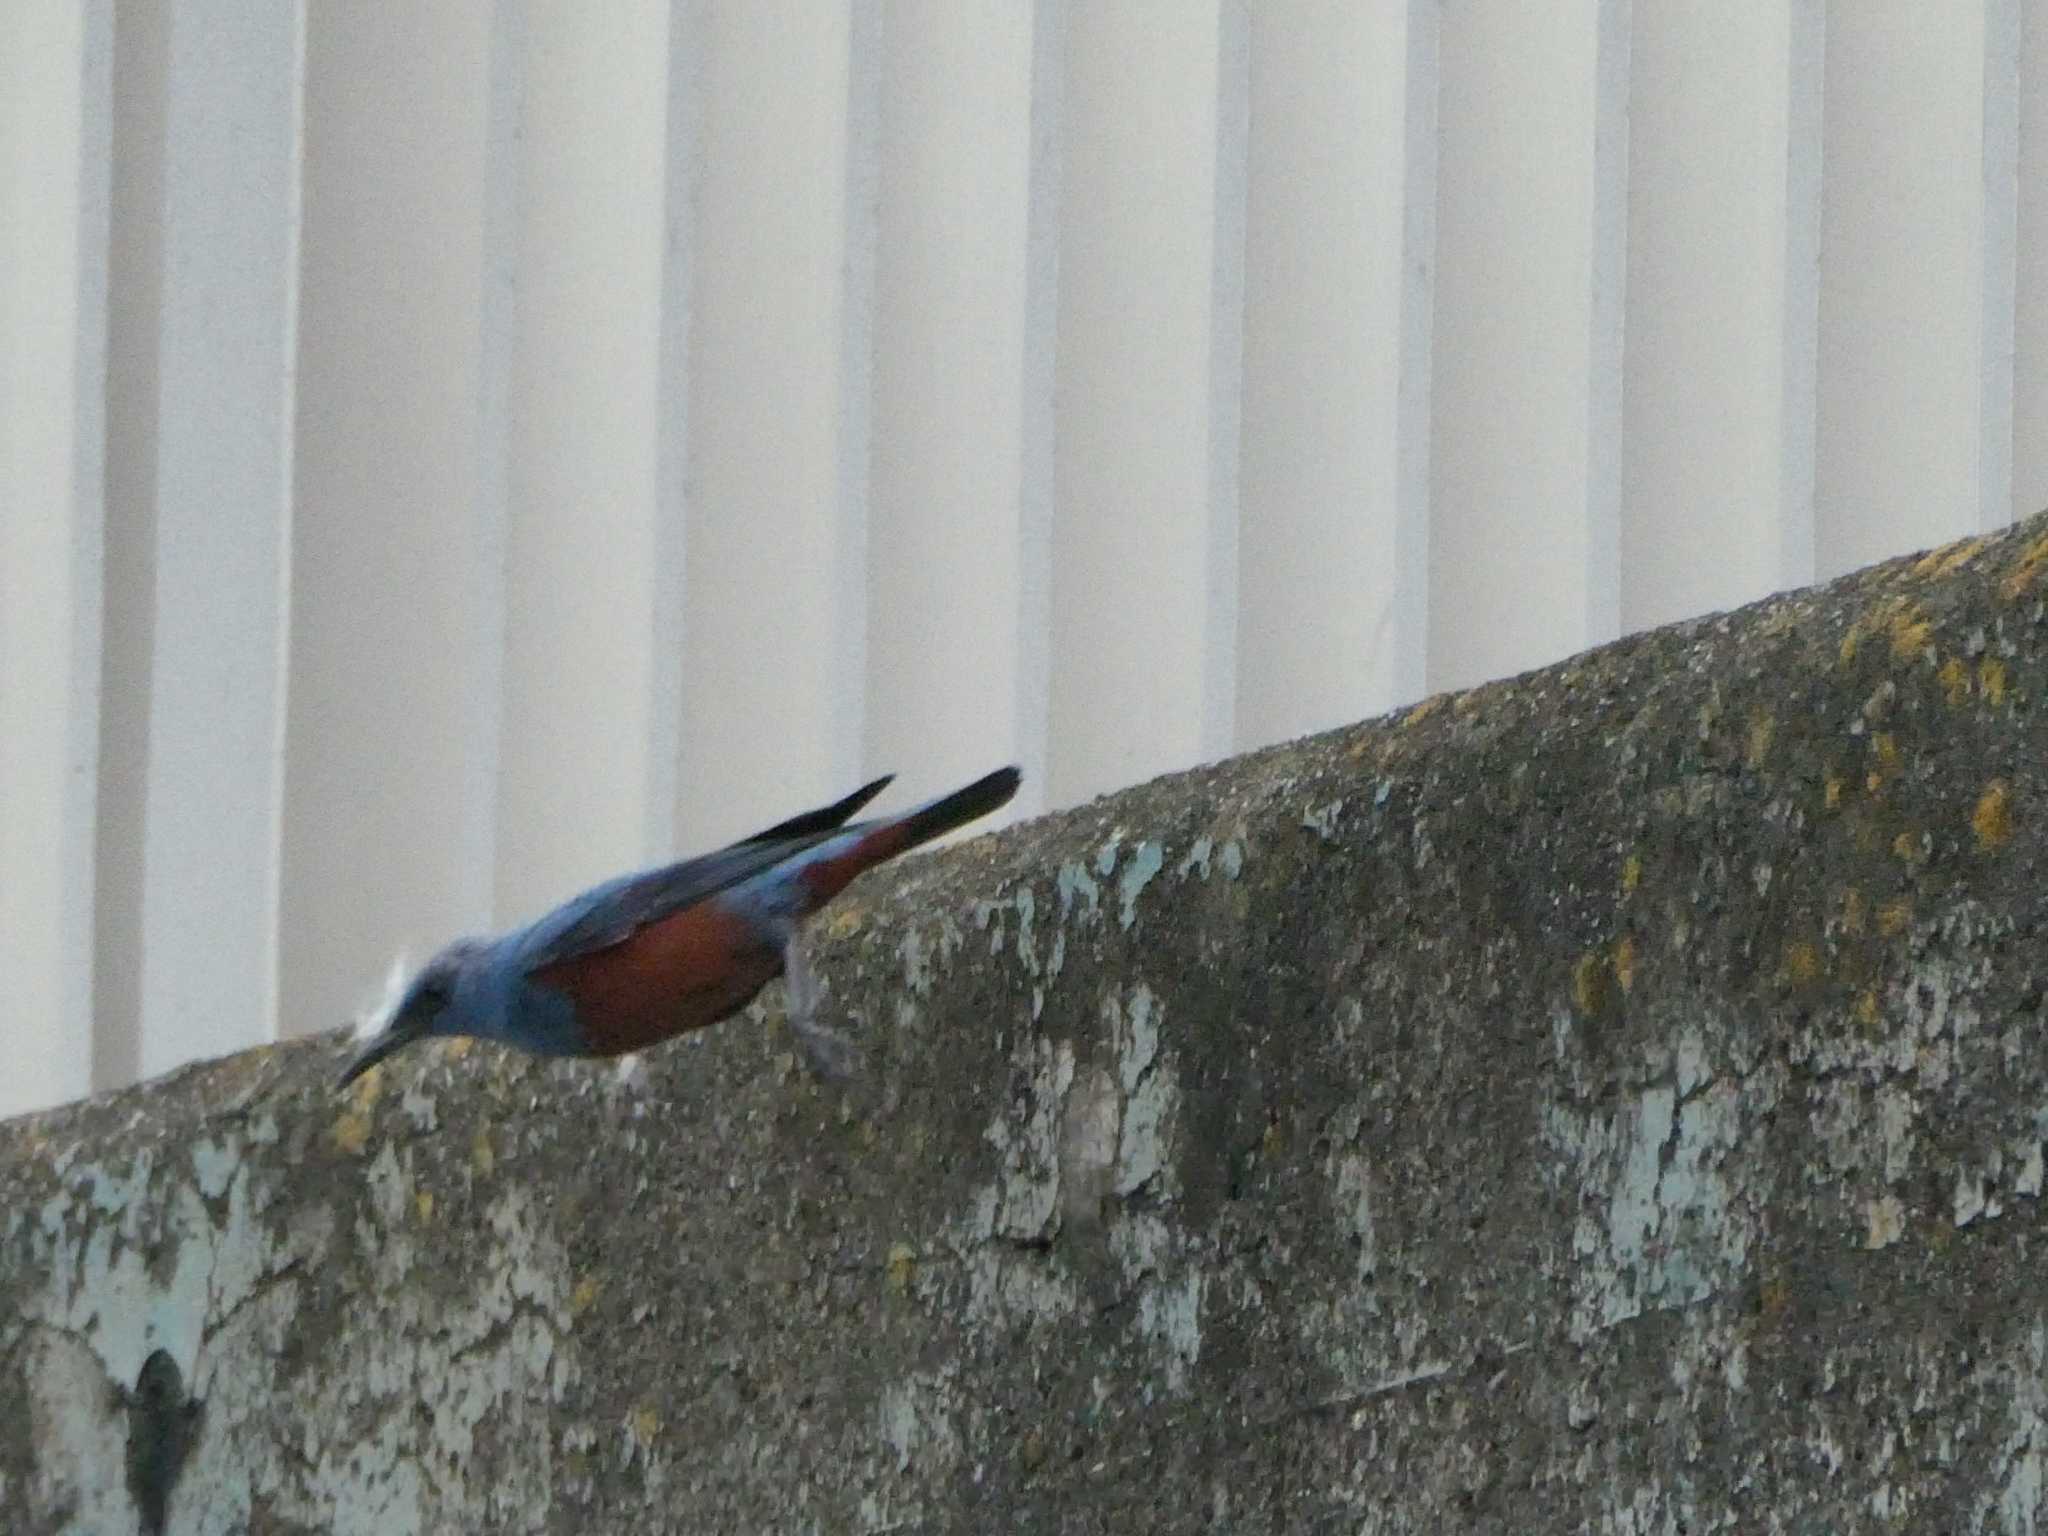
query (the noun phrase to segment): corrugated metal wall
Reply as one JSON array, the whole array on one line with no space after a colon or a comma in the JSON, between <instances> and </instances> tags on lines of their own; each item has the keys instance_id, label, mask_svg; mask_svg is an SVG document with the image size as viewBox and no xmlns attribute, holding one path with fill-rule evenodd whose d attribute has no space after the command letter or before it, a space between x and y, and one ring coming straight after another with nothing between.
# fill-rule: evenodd
<instances>
[{"instance_id":1,"label":"corrugated metal wall","mask_svg":"<svg viewBox=\"0 0 2048 1536\"><path fill-rule=\"evenodd\" d=\"M1011 759L1028 766L1024 812L1548 660L1617 635L1996 524L2048 502L2048 236L2040 183L2048 54L2023 1L1623 1L643 0L349 5L248 0L17 0L0 11L0 968L6 976L4 1112L342 1019L396 949L521 916L601 874L740 832L887 768L919 794Z\"/></svg>"}]
</instances>

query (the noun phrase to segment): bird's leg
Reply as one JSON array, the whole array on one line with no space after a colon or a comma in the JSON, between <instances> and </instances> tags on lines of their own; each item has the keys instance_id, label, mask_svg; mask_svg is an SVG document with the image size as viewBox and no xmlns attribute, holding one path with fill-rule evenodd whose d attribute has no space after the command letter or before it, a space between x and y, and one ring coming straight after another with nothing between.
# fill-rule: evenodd
<instances>
[{"instance_id":1,"label":"bird's leg","mask_svg":"<svg viewBox=\"0 0 2048 1536\"><path fill-rule=\"evenodd\" d=\"M847 1037L819 1022L816 1014L823 994L817 976L804 959L794 924L782 942L782 955L786 986L786 1014L793 1037L809 1070L817 1077L836 1083L852 1077L859 1064L859 1050Z\"/></svg>"}]
</instances>

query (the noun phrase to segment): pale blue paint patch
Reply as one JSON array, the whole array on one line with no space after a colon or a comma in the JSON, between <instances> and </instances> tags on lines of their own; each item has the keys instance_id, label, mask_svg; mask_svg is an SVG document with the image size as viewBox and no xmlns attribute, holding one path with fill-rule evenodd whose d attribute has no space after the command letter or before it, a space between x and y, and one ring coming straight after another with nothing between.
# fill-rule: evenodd
<instances>
[{"instance_id":1,"label":"pale blue paint patch","mask_svg":"<svg viewBox=\"0 0 2048 1536\"><path fill-rule=\"evenodd\" d=\"M1205 881L1210 873L1213 842L1209 836L1203 835L1197 838L1186 856L1177 867L1177 875L1184 880L1192 873L1198 873Z\"/></svg>"},{"instance_id":2,"label":"pale blue paint patch","mask_svg":"<svg viewBox=\"0 0 2048 1536\"><path fill-rule=\"evenodd\" d=\"M201 1140L194 1145L191 1153L196 1183L203 1197L209 1200L216 1200L226 1193L231 1179L239 1163L239 1152L211 1140Z\"/></svg>"},{"instance_id":3,"label":"pale blue paint patch","mask_svg":"<svg viewBox=\"0 0 2048 1536\"><path fill-rule=\"evenodd\" d=\"M1236 880L1240 875L1243 864L1243 851L1241 845L1233 840L1224 844L1220 852L1220 865L1226 878Z\"/></svg>"},{"instance_id":4,"label":"pale blue paint patch","mask_svg":"<svg viewBox=\"0 0 2048 1536\"><path fill-rule=\"evenodd\" d=\"M1136 1091L1141 1078L1150 1071L1157 1058L1159 1045L1158 1002L1150 988L1141 983L1133 988L1129 1003L1122 1016L1127 1029L1117 1031L1125 1036L1119 1062L1123 1091L1128 1095ZM1112 998L1110 1008L1113 1029L1117 1021L1116 1003Z\"/></svg>"},{"instance_id":5,"label":"pale blue paint patch","mask_svg":"<svg viewBox=\"0 0 2048 1536\"><path fill-rule=\"evenodd\" d=\"M1319 807L1312 807L1305 811L1301 823L1325 841L1333 840L1343 809L1343 803L1340 799Z\"/></svg>"},{"instance_id":6,"label":"pale blue paint patch","mask_svg":"<svg viewBox=\"0 0 2048 1536\"><path fill-rule=\"evenodd\" d=\"M985 900L975 903L973 910L976 929L989 934L988 953L992 956L1000 955L1006 939L1006 926L1002 919L1006 904L996 901Z\"/></svg>"},{"instance_id":7,"label":"pale blue paint patch","mask_svg":"<svg viewBox=\"0 0 2048 1536\"><path fill-rule=\"evenodd\" d=\"M1100 915L1100 888L1085 867L1076 861L1063 864L1056 879L1060 895L1061 917L1063 922L1070 918L1079 904L1086 902L1087 916L1094 918Z\"/></svg>"},{"instance_id":8,"label":"pale blue paint patch","mask_svg":"<svg viewBox=\"0 0 2048 1536\"><path fill-rule=\"evenodd\" d=\"M1121 927L1128 930L1135 920L1135 904L1142 891L1159 872L1163 865L1163 849L1158 842L1148 841L1139 844L1119 881Z\"/></svg>"},{"instance_id":9,"label":"pale blue paint patch","mask_svg":"<svg viewBox=\"0 0 2048 1536\"><path fill-rule=\"evenodd\" d=\"M1029 974L1038 975L1039 966L1035 951L1034 924L1035 918L1035 898L1031 886L1025 885L1016 893L1015 902L1018 919L1016 950L1019 959Z\"/></svg>"}]
</instances>

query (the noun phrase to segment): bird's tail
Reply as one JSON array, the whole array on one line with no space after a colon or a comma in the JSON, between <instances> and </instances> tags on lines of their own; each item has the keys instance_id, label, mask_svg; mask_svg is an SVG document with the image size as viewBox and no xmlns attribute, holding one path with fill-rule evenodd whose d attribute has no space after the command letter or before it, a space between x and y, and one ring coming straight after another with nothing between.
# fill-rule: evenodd
<instances>
[{"instance_id":1,"label":"bird's tail","mask_svg":"<svg viewBox=\"0 0 2048 1536\"><path fill-rule=\"evenodd\" d=\"M892 782L893 775L884 775L863 786L831 805L795 816L751 836L746 841L753 844L791 842L817 837L840 827Z\"/></svg>"},{"instance_id":2,"label":"bird's tail","mask_svg":"<svg viewBox=\"0 0 2048 1536\"><path fill-rule=\"evenodd\" d=\"M820 849L818 858L806 860L801 877L809 893L811 911L830 899L862 872L1001 807L1011 799L1022 781L1019 769L1008 766L898 817L855 825Z\"/></svg>"},{"instance_id":3,"label":"bird's tail","mask_svg":"<svg viewBox=\"0 0 2048 1536\"><path fill-rule=\"evenodd\" d=\"M932 801L876 829L894 831L901 841L894 839L886 857L905 852L1002 807L1014 796L1021 782L1021 771L1012 765L993 772L960 789Z\"/></svg>"}]
</instances>

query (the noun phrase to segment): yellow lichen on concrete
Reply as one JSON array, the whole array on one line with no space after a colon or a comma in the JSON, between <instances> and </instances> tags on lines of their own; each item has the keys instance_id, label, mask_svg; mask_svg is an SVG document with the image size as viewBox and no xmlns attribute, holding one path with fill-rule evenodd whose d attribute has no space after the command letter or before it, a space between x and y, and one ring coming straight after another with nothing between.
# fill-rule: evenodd
<instances>
[{"instance_id":1,"label":"yellow lichen on concrete","mask_svg":"<svg viewBox=\"0 0 2048 1536\"><path fill-rule=\"evenodd\" d=\"M1633 894L1639 886L1642 873L1642 860L1638 854L1632 853L1625 858L1622 869L1621 886L1624 895Z\"/></svg>"},{"instance_id":2,"label":"yellow lichen on concrete","mask_svg":"<svg viewBox=\"0 0 2048 1536\"><path fill-rule=\"evenodd\" d=\"M370 1112L381 1095L386 1069L382 1063L368 1068L355 1079L349 1090L349 1096L352 1107L366 1114Z\"/></svg>"},{"instance_id":3,"label":"yellow lichen on concrete","mask_svg":"<svg viewBox=\"0 0 2048 1536\"><path fill-rule=\"evenodd\" d=\"M1912 575L1923 578L1937 578L1949 575L1970 563L1985 547L1986 539L1980 535L1955 541L1930 551L1921 557L1912 568Z\"/></svg>"},{"instance_id":4,"label":"yellow lichen on concrete","mask_svg":"<svg viewBox=\"0 0 2048 1536\"><path fill-rule=\"evenodd\" d=\"M1909 865L1921 862L1925 854L1925 845L1921 837L1909 831L1902 831L1894 837L1891 846L1891 851L1894 856Z\"/></svg>"},{"instance_id":5,"label":"yellow lichen on concrete","mask_svg":"<svg viewBox=\"0 0 2048 1536\"><path fill-rule=\"evenodd\" d=\"M915 1250L908 1244L900 1241L890 1246L885 1265L886 1282L890 1290L900 1295L907 1294L915 1276L917 1256Z\"/></svg>"},{"instance_id":6,"label":"yellow lichen on concrete","mask_svg":"<svg viewBox=\"0 0 2048 1536\"><path fill-rule=\"evenodd\" d=\"M382 1064L372 1067L357 1077L349 1092L348 1106L334 1123L331 1134L335 1145L349 1155L359 1155L366 1145L372 1125L372 1112L382 1089L384 1070Z\"/></svg>"},{"instance_id":7,"label":"yellow lichen on concrete","mask_svg":"<svg viewBox=\"0 0 2048 1536\"><path fill-rule=\"evenodd\" d=\"M2008 567L1999 587L2000 594L2007 601L2016 600L2034 587L2042 565L2048 562L2048 534L2043 534L2030 541Z\"/></svg>"},{"instance_id":8,"label":"yellow lichen on concrete","mask_svg":"<svg viewBox=\"0 0 2048 1536\"><path fill-rule=\"evenodd\" d=\"M1399 719L1398 726L1403 729L1421 724L1442 708L1446 701L1447 695L1437 694L1421 701Z\"/></svg>"},{"instance_id":9,"label":"yellow lichen on concrete","mask_svg":"<svg viewBox=\"0 0 2048 1536\"><path fill-rule=\"evenodd\" d=\"M1910 662L1927 651L1931 639L1932 622L1920 605L1907 598L1892 595L1877 603L1850 623L1840 642L1839 657L1843 666L1853 663L1859 654L1862 640L1867 636L1885 635L1892 659L1896 662Z\"/></svg>"},{"instance_id":10,"label":"yellow lichen on concrete","mask_svg":"<svg viewBox=\"0 0 2048 1536\"><path fill-rule=\"evenodd\" d=\"M1863 895L1858 888L1850 887L1843 892L1841 907L1841 926L1844 934L1859 935L1864 931L1866 903Z\"/></svg>"},{"instance_id":11,"label":"yellow lichen on concrete","mask_svg":"<svg viewBox=\"0 0 2048 1536\"><path fill-rule=\"evenodd\" d=\"M1825 809L1832 811L1839 809L1846 780L1839 774L1831 769L1825 773L1823 784Z\"/></svg>"},{"instance_id":12,"label":"yellow lichen on concrete","mask_svg":"<svg viewBox=\"0 0 2048 1536\"><path fill-rule=\"evenodd\" d=\"M332 1128L332 1139L337 1148L350 1155L360 1155L367 1144L371 1128L371 1117L360 1109L350 1108L337 1117Z\"/></svg>"},{"instance_id":13,"label":"yellow lichen on concrete","mask_svg":"<svg viewBox=\"0 0 2048 1536\"><path fill-rule=\"evenodd\" d=\"M650 1403L642 1403L632 1410L627 1421L627 1430L640 1449L644 1450L652 1448L662 1431L663 1421L657 1409Z\"/></svg>"},{"instance_id":14,"label":"yellow lichen on concrete","mask_svg":"<svg viewBox=\"0 0 2048 1536\"><path fill-rule=\"evenodd\" d=\"M414 1196L414 1208L418 1220L423 1223L431 1222L435 1207L434 1195L428 1190L417 1190Z\"/></svg>"},{"instance_id":15,"label":"yellow lichen on concrete","mask_svg":"<svg viewBox=\"0 0 2048 1536\"><path fill-rule=\"evenodd\" d=\"M1574 967L1573 988L1574 998L1580 1012L1588 1016L1597 1016L1605 1012L1610 1000L1609 969L1606 958L1596 951L1583 955Z\"/></svg>"},{"instance_id":16,"label":"yellow lichen on concrete","mask_svg":"<svg viewBox=\"0 0 2048 1536\"><path fill-rule=\"evenodd\" d=\"M1821 960L1816 946L1809 941L1793 941L1785 947L1780 968L1781 974L1788 985L1807 986L1817 980L1821 972Z\"/></svg>"},{"instance_id":17,"label":"yellow lichen on concrete","mask_svg":"<svg viewBox=\"0 0 2048 1536\"><path fill-rule=\"evenodd\" d=\"M1748 767L1753 770L1761 768L1768 756L1775 732L1775 721L1772 715L1766 711L1760 709L1753 711L1750 719L1747 738L1745 758Z\"/></svg>"},{"instance_id":18,"label":"yellow lichen on concrete","mask_svg":"<svg viewBox=\"0 0 2048 1536\"><path fill-rule=\"evenodd\" d=\"M2007 670L2003 661L1990 657L1985 657L1980 661L1978 671L1978 684L1986 701L1996 707L2005 704L2007 688Z\"/></svg>"},{"instance_id":19,"label":"yellow lichen on concrete","mask_svg":"<svg viewBox=\"0 0 2048 1536\"><path fill-rule=\"evenodd\" d=\"M1879 1002L1875 990L1865 989L1858 997L1856 1005L1856 1016L1859 1022L1866 1026L1874 1026L1880 1021L1881 1015Z\"/></svg>"},{"instance_id":20,"label":"yellow lichen on concrete","mask_svg":"<svg viewBox=\"0 0 2048 1536\"><path fill-rule=\"evenodd\" d=\"M1873 765L1866 779L1867 792L1873 797L1880 795L1885 785L1897 777L1901 766L1901 755L1894 735L1889 732L1879 732L1872 737L1871 750Z\"/></svg>"},{"instance_id":21,"label":"yellow lichen on concrete","mask_svg":"<svg viewBox=\"0 0 2048 1536\"><path fill-rule=\"evenodd\" d=\"M1937 675L1947 703L1952 707L1958 707L1967 700L1971 690L1971 679L1969 671L1959 658L1952 656L1942 664Z\"/></svg>"},{"instance_id":22,"label":"yellow lichen on concrete","mask_svg":"<svg viewBox=\"0 0 2048 1536\"><path fill-rule=\"evenodd\" d=\"M1895 937L1906 929L1911 920L1911 903L1905 898L1895 898L1878 909L1878 927L1880 934L1886 937Z\"/></svg>"},{"instance_id":23,"label":"yellow lichen on concrete","mask_svg":"<svg viewBox=\"0 0 2048 1536\"><path fill-rule=\"evenodd\" d=\"M1979 847L1988 853L2004 847L2013 834L2009 784L2003 779L1994 779L1988 784L1980 797L1972 814L1972 826Z\"/></svg>"},{"instance_id":24,"label":"yellow lichen on concrete","mask_svg":"<svg viewBox=\"0 0 2048 1536\"><path fill-rule=\"evenodd\" d=\"M1909 598L1890 595L1854 619L1844 632L1839 649L1839 661L1845 666L1857 660L1863 638L1883 635L1888 642L1892 661L1909 663L1924 654L1931 643L1932 621L1921 606Z\"/></svg>"},{"instance_id":25,"label":"yellow lichen on concrete","mask_svg":"<svg viewBox=\"0 0 2048 1536\"><path fill-rule=\"evenodd\" d=\"M1928 649L1933 623L1916 603L1901 603L1889 619L1888 628L1892 656L1895 661L1906 662L1916 659Z\"/></svg>"},{"instance_id":26,"label":"yellow lichen on concrete","mask_svg":"<svg viewBox=\"0 0 2048 1536\"><path fill-rule=\"evenodd\" d=\"M575 1283L569 1298L569 1310L572 1317L580 1317L593 1305L601 1290L601 1282L595 1274L586 1274Z\"/></svg>"},{"instance_id":27,"label":"yellow lichen on concrete","mask_svg":"<svg viewBox=\"0 0 2048 1536\"><path fill-rule=\"evenodd\" d=\"M1760 1284L1758 1294L1758 1312L1765 1321L1774 1322L1789 1310L1792 1298L1790 1287L1779 1275L1771 1275Z\"/></svg>"},{"instance_id":28,"label":"yellow lichen on concrete","mask_svg":"<svg viewBox=\"0 0 2048 1536\"><path fill-rule=\"evenodd\" d=\"M1611 959L1612 970L1624 993L1632 989L1636 972L1636 950L1632 937L1624 935L1614 943Z\"/></svg>"},{"instance_id":29,"label":"yellow lichen on concrete","mask_svg":"<svg viewBox=\"0 0 2048 1536\"><path fill-rule=\"evenodd\" d=\"M480 1127L472 1141L471 1158L471 1166L475 1173L481 1176L489 1176L495 1169L495 1155L487 1131Z\"/></svg>"}]
</instances>

